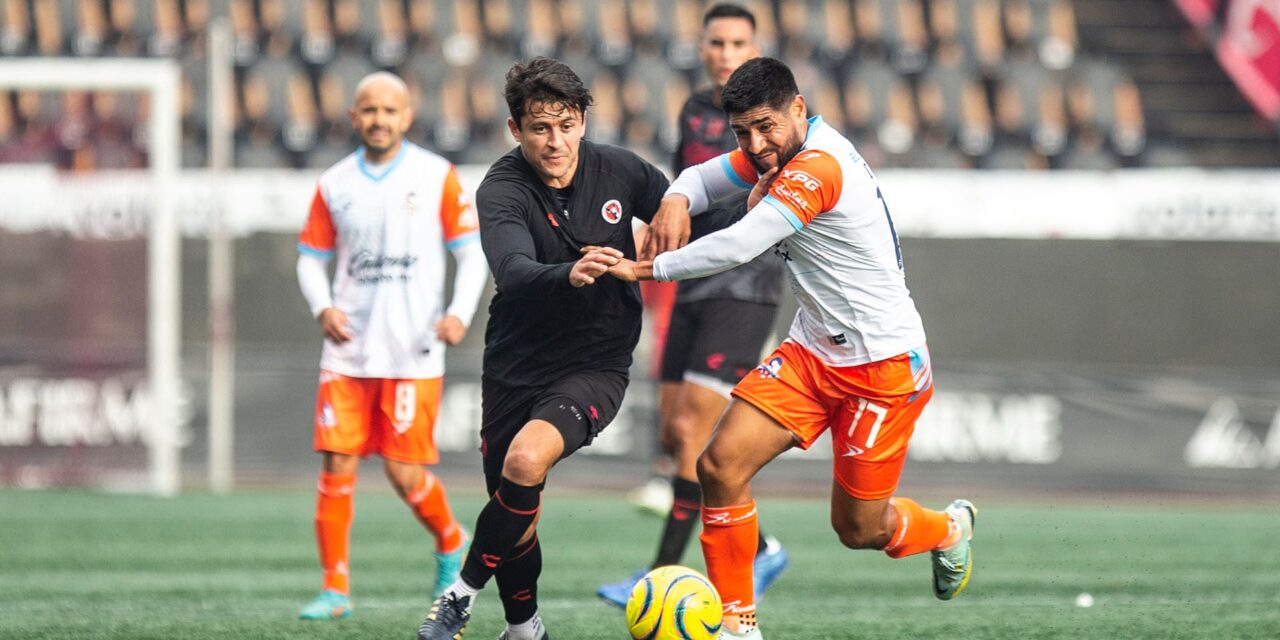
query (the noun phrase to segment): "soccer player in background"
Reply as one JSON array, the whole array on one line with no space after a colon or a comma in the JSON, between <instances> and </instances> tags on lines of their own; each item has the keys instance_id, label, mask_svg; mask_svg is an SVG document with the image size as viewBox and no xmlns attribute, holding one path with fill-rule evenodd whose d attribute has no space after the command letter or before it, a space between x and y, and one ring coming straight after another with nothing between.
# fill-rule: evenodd
<instances>
[{"instance_id":1,"label":"soccer player in background","mask_svg":"<svg viewBox=\"0 0 1280 640\"><path fill-rule=\"evenodd\" d=\"M458 580L434 603L418 631L419 640L451 640L462 635L478 592L495 577L507 624L502 640L540 640L548 636L537 610L537 584L542 564L537 525L543 488L549 471L560 460L587 445L615 418L628 383L632 354L640 335L642 308L638 285L602 276L622 256L635 258L632 219L650 220L669 183L660 171L629 151L583 140L591 94L568 65L546 58L537 58L514 65L507 73L504 93L510 114L508 126L519 146L495 162L477 191L482 243L497 284L486 329L482 387L482 460L490 499L477 518L473 542Z\"/></svg>"},{"instance_id":2,"label":"soccer player in background","mask_svg":"<svg viewBox=\"0 0 1280 640\"><path fill-rule=\"evenodd\" d=\"M721 97L740 149L686 170L671 185L651 229L659 249L670 249L688 235L689 215L704 212L710 199L750 188L749 211L738 223L643 263L620 260L609 272L621 279L681 280L721 272L772 248L785 262L799 308L787 340L735 386L731 403L697 464L704 502L702 544L709 576L725 603L724 637L762 639L756 620L751 567L758 540L756 510L749 482L764 465L793 446L807 448L829 428L835 455L830 520L842 544L853 549L879 549L895 558L931 551L934 596L947 600L959 595L973 571L970 547L976 510L968 500L956 500L944 511L933 511L895 493L915 421L932 394L932 374L923 325L906 286L900 248L889 211L873 173L851 142L816 116L809 118L790 69L773 58L757 58L742 65L727 82Z\"/></svg>"},{"instance_id":3,"label":"soccer player in background","mask_svg":"<svg viewBox=\"0 0 1280 640\"><path fill-rule=\"evenodd\" d=\"M406 85L392 73L369 74L358 84L349 116L363 146L322 173L298 247L297 273L301 290L324 335L314 429L314 447L324 456L314 521L323 573L323 590L299 615L306 620L342 619L351 616L348 568L349 531L353 517L353 494L360 458L373 452L381 455L391 485L435 539L437 567L435 596L456 579L466 549L466 534L452 514L441 481L423 466L439 461L432 434L441 398L445 348L463 340L489 274L479 240L477 217L461 187L454 167L445 159L403 140L413 118ZM457 261L451 304L444 307L446 246ZM325 266L336 253L337 266L332 286Z\"/></svg>"},{"instance_id":4,"label":"soccer player in background","mask_svg":"<svg viewBox=\"0 0 1280 640\"><path fill-rule=\"evenodd\" d=\"M653 563L623 581L602 585L596 592L602 599L624 608L634 585L649 569L680 563L699 518L701 495L695 464L728 402L733 385L755 367L771 331L781 295L782 260L767 251L740 266L705 278L680 282L662 357L659 394L660 442L675 455L676 471L671 480L673 499ZM721 89L734 70L759 54L755 39L755 17L741 5L715 4L704 14L700 56L713 86L692 94L679 113L680 140L673 163L675 174L736 148L736 139L721 106ZM760 533L754 567L756 593L763 592L787 566L788 556L776 538Z\"/></svg>"}]
</instances>

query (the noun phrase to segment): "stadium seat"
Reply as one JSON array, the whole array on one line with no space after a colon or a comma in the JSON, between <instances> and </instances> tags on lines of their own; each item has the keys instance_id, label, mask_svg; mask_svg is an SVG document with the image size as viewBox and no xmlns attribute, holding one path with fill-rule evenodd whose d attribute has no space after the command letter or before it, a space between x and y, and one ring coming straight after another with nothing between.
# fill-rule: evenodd
<instances>
[{"instance_id":1,"label":"stadium seat","mask_svg":"<svg viewBox=\"0 0 1280 640\"><path fill-rule=\"evenodd\" d=\"M991 116L983 86L967 67L957 44L951 43L940 47L935 58L921 76L917 88L917 95L922 127L932 131L934 137L941 135L954 144L966 155L979 156L989 152L993 141Z\"/></svg>"},{"instance_id":2,"label":"stadium seat","mask_svg":"<svg viewBox=\"0 0 1280 640\"><path fill-rule=\"evenodd\" d=\"M1000 21L1000 7L996 0L933 0L933 13L948 16L954 12L954 20L957 27L956 36L962 45L968 61L979 69L985 78L997 78L1004 51L1004 44Z\"/></svg>"},{"instance_id":3,"label":"stadium seat","mask_svg":"<svg viewBox=\"0 0 1280 640\"><path fill-rule=\"evenodd\" d=\"M811 27L810 13L807 0L777 0L778 38L781 55L787 59L796 61L807 60L813 55L823 36L821 29L816 30Z\"/></svg>"},{"instance_id":4,"label":"stadium seat","mask_svg":"<svg viewBox=\"0 0 1280 640\"><path fill-rule=\"evenodd\" d=\"M26 0L4 0L3 9L0 15L0 46L0 55L7 56L16 56L25 54L31 41L32 21Z\"/></svg>"},{"instance_id":5,"label":"stadium seat","mask_svg":"<svg viewBox=\"0 0 1280 640\"><path fill-rule=\"evenodd\" d=\"M397 0L380 0L377 4L377 28L372 37L371 48L372 60L376 66L388 69L398 67L407 57L410 38L409 25L404 12L404 5Z\"/></svg>"},{"instance_id":6,"label":"stadium seat","mask_svg":"<svg viewBox=\"0 0 1280 640\"><path fill-rule=\"evenodd\" d=\"M328 10L327 3L322 0L306 0L303 10L302 26L300 36L300 57L305 63L315 66L321 66L329 62L335 54L336 42L333 27Z\"/></svg>"},{"instance_id":7,"label":"stadium seat","mask_svg":"<svg viewBox=\"0 0 1280 640\"><path fill-rule=\"evenodd\" d=\"M35 53L45 56L56 56L64 54L64 44L65 40L63 20L60 16L64 13L60 2L39 2L33 6L35 31L36 49Z\"/></svg>"},{"instance_id":8,"label":"stadium seat","mask_svg":"<svg viewBox=\"0 0 1280 640\"><path fill-rule=\"evenodd\" d=\"M855 46L857 39L852 10L850 4L844 0L823 0L820 16L822 31L822 43L818 52L820 64L830 69L836 70L842 68L851 62L856 52Z\"/></svg>"},{"instance_id":9,"label":"stadium seat","mask_svg":"<svg viewBox=\"0 0 1280 640\"><path fill-rule=\"evenodd\" d=\"M638 54L660 57L664 55L671 36L670 21L662 19L663 15L670 15L672 8L669 1L649 0L630 0L627 5L627 17L629 30L633 44Z\"/></svg>"},{"instance_id":10,"label":"stadium seat","mask_svg":"<svg viewBox=\"0 0 1280 640\"><path fill-rule=\"evenodd\" d=\"M62 16L64 20L64 29L68 27L71 34L71 53L77 56L94 57L102 55L106 49L106 41L109 35L109 22L105 11L106 7L102 2L92 0L86 1L82 0L73 4L63 1L62 6ZM65 22L70 16L73 20L69 25Z\"/></svg>"},{"instance_id":11,"label":"stadium seat","mask_svg":"<svg viewBox=\"0 0 1280 640\"><path fill-rule=\"evenodd\" d=\"M845 81L845 103L848 126L864 138L874 135L879 146L889 155L906 153L913 146L917 125L917 121L910 86L883 63L875 61L863 61L851 70Z\"/></svg>"},{"instance_id":12,"label":"stadium seat","mask_svg":"<svg viewBox=\"0 0 1280 640\"><path fill-rule=\"evenodd\" d=\"M673 23L665 57L672 68L691 73L700 68L700 62L698 49L701 33L702 8L698 0L675 0L672 7Z\"/></svg>"},{"instance_id":13,"label":"stadium seat","mask_svg":"<svg viewBox=\"0 0 1280 640\"><path fill-rule=\"evenodd\" d=\"M633 49L626 18L624 1L620 0L601 0L597 5L598 9L595 38L596 47L595 52L602 64L611 67L621 67L631 61Z\"/></svg>"},{"instance_id":14,"label":"stadium seat","mask_svg":"<svg viewBox=\"0 0 1280 640\"><path fill-rule=\"evenodd\" d=\"M518 35L520 56L524 58L554 55L560 38L560 26L552 0L531 0L518 18L525 26L522 34Z\"/></svg>"},{"instance_id":15,"label":"stadium seat","mask_svg":"<svg viewBox=\"0 0 1280 640\"><path fill-rule=\"evenodd\" d=\"M233 35L233 55L236 66L241 67L247 67L257 58L259 51L259 31L252 0L228 0L227 9Z\"/></svg>"},{"instance_id":16,"label":"stadium seat","mask_svg":"<svg viewBox=\"0 0 1280 640\"><path fill-rule=\"evenodd\" d=\"M340 47L348 50L361 52L369 56L379 31L379 0L332 0L334 32Z\"/></svg>"},{"instance_id":17,"label":"stadium seat","mask_svg":"<svg viewBox=\"0 0 1280 640\"><path fill-rule=\"evenodd\" d=\"M486 50L490 52L496 51L511 52L516 51L517 42L519 38L516 24L522 23L523 11L524 0L514 3L510 0L485 0L481 2L483 31L486 42ZM515 3L521 6L516 8Z\"/></svg>"},{"instance_id":18,"label":"stadium seat","mask_svg":"<svg viewBox=\"0 0 1280 640\"><path fill-rule=\"evenodd\" d=\"M999 133L1007 137L1018 139L1030 144L1036 152L1046 156L1056 155L1065 148L1067 140L1067 124L1064 91L1060 81L1035 61L1014 61L1005 64L1002 79L998 87L996 111Z\"/></svg>"}]
</instances>

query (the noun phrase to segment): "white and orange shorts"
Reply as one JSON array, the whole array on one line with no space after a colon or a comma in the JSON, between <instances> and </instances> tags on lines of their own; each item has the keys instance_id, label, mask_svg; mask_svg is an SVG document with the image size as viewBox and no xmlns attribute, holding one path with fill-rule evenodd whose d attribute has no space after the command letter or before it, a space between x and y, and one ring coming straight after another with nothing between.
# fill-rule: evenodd
<instances>
[{"instance_id":1,"label":"white and orange shorts","mask_svg":"<svg viewBox=\"0 0 1280 640\"><path fill-rule=\"evenodd\" d=\"M926 346L884 360L847 367L831 367L800 345L787 340L735 386L732 395L758 408L793 433L801 448L808 449L827 429L831 428L835 479L849 495L865 501L891 497L897 487L915 422L933 394L931 366Z\"/></svg>"},{"instance_id":2,"label":"white and orange shorts","mask_svg":"<svg viewBox=\"0 0 1280 640\"><path fill-rule=\"evenodd\" d=\"M434 464L440 458L434 442L433 432L442 394L443 378L414 379L360 378L346 376L328 371L321 371L317 397L313 447L318 451L364 456L374 452L393 461L418 464Z\"/></svg>"}]
</instances>

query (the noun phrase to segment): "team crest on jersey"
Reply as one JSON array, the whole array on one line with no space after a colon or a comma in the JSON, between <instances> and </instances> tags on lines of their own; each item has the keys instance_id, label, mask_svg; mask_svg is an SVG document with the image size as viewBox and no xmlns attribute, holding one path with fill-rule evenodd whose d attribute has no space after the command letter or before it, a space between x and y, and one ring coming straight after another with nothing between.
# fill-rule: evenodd
<instances>
[{"instance_id":1,"label":"team crest on jersey","mask_svg":"<svg viewBox=\"0 0 1280 640\"><path fill-rule=\"evenodd\" d=\"M622 206L619 200L615 199L610 199L602 205L601 213L604 220L610 224L618 224L622 218Z\"/></svg>"},{"instance_id":2,"label":"team crest on jersey","mask_svg":"<svg viewBox=\"0 0 1280 640\"><path fill-rule=\"evenodd\" d=\"M411 191L406 194L404 204L404 210L406 214L411 215L417 213L418 208L416 193L417 192Z\"/></svg>"},{"instance_id":3,"label":"team crest on jersey","mask_svg":"<svg viewBox=\"0 0 1280 640\"><path fill-rule=\"evenodd\" d=\"M776 356L756 367L756 371L760 374L761 378L767 378L778 379L779 375L784 363L782 356Z\"/></svg>"}]
</instances>

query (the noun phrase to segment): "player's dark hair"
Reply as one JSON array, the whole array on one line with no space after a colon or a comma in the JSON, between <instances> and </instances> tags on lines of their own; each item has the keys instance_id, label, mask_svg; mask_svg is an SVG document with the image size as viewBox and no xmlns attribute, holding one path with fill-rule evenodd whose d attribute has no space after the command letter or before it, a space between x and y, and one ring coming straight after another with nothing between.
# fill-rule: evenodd
<instances>
[{"instance_id":1,"label":"player's dark hair","mask_svg":"<svg viewBox=\"0 0 1280 640\"><path fill-rule=\"evenodd\" d=\"M723 109L728 114L739 114L760 106L766 106L776 110L782 109L794 99L799 93L793 73L784 63L774 58L762 57L749 60L736 69L725 84L721 96Z\"/></svg>"},{"instance_id":2,"label":"player's dark hair","mask_svg":"<svg viewBox=\"0 0 1280 640\"><path fill-rule=\"evenodd\" d=\"M557 60L541 56L513 65L506 75L504 94L511 116L519 128L523 116L531 105L538 104L548 107L558 105L575 110L585 115L587 109L593 102L592 96L579 77L569 66Z\"/></svg>"},{"instance_id":3,"label":"player's dark hair","mask_svg":"<svg viewBox=\"0 0 1280 640\"><path fill-rule=\"evenodd\" d=\"M745 8L739 5L731 3L717 3L708 9L704 15L702 23L704 28L714 19L723 18L739 18L747 20L750 24L752 31L756 30L756 21L752 12Z\"/></svg>"}]
</instances>

